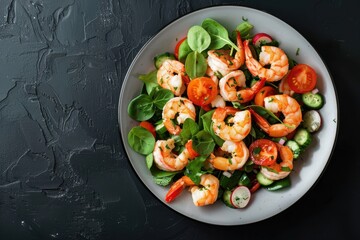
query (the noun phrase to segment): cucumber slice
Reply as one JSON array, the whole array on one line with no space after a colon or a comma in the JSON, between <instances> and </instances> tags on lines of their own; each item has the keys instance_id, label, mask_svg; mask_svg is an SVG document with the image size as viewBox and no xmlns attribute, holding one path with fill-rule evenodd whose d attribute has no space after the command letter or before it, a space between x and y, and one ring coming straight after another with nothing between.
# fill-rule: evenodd
<instances>
[{"instance_id":1,"label":"cucumber slice","mask_svg":"<svg viewBox=\"0 0 360 240\"><path fill-rule=\"evenodd\" d=\"M324 103L324 97L320 93L316 93L309 92L302 94L302 100L303 102L308 108L313 109L319 109L323 107Z\"/></svg>"},{"instance_id":2,"label":"cucumber slice","mask_svg":"<svg viewBox=\"0 0 360 240\"><path fill-rule=\"evenodd\" d=\"M301 152L301 149L299 145L296 141L292 140L288 140L285 144L285 146L287 146L292 150L293 154L293 158L296 159L298 158Z\"/></svg>"},{"instance_id":3,"label":"cucumber slice","mask_svg":"<svg viewBox=\"0 0 360 240\"><path fill-rule=\"evenodd\" d=\"M161 119L161 123L160 121L156 123L155 128L156 133L159 134L163 134L167 132L167 130L162 120Z\"/></svg>"},{"instance_id":4,"label":"cucumber slice","mask_svg":"<svg viewBox=\"0 0 360 240\"><path fill-rule=\"evenodd\" d=\"M312 137L309 131L304 128L299 128L295 134L293 140L299 145L301 149L303 149L310 145L310 144L312 141Z\"/></svg>"},{"instance_id":5,"label":"cucumber slice","mask_svg":"<svg viewBox=\"0 0 360 240\"><path fill-rule=\"evenodd\" d=\"M321 126L321 117L319 112L315 110L309 110L311 111L307 111L303 116L303 127L307 129L310 133L318 131Z\"/></svg>"},{"instance_id":6,"label":"cucumber slice","mask_svg":"<svg viewBox=\"0 0 360 240\"><path fill-rule=\"evenodd\" d=\"M266 186L267 186L273 183L274 181L270 179L269 179L266 177L260 172L258 172L256 176L257 180L261 185Z\"/></svg>"},{"instance_id":7,"label":"cucumber slice","mask_svg":"<svg viewBox=\"0 0 360 240\"><path fill-rule=\"evenodd\" d=\"M237 186L232 192L232 193L230 197L231 203L235 208L243 208L247 206L249 202L251 197L251 193L249 189L245 186Z\"/></svg>"},{"instance_id":8,"label":"cucumber slice","mask_svg":"<svg viewBox=\"0 0 360 240\"><path fill-rule=\"evenodd\" d=\"M222 199L225 205L231 208L235 208L234 207L231 202L231 200L230 200L232 192L229 190L225 190L223 194Z\"/></svg>"},{"instance_id":9,"label":"cucumber slice","mask_svg":"<svg viewBox=\"0 0 360 240\"><path fill-rule=\"evenodd\" d=\"M171 60L175 60L175 55L171 53L167 52L160 54L154 57L154 64L157 69L159 69L161 65L162 65L164 61L169 59Z\"/></svg>"}]
</instances>

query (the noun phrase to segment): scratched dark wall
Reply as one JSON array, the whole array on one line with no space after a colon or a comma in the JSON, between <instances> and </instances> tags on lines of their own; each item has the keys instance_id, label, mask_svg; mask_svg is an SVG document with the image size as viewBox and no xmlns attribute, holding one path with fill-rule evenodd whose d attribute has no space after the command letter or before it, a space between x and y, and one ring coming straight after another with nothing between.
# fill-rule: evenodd
<instances>
[{"instance_id":1,"label":"scratched dark wall","mask_svg":"<svg viewBox=\"0 0 360 240\"><path fill-rule=\"evenodd\" d=\"M353 15L344 13L340 17L332 16L340 10L351 13L353 7L340 1L305 1L297 7L298 11L287 11L291 4L284 0L274 4L267 1L215 1L205 0L193 1L187 0L155 1L124 0L0 0L0 239L141 239L147 236L153 239L202 239L202 233L211 238L211 229L226 231L230 228L211 228L183 217L162 205L141 183L130 166L121 144L117 121L118 98L123 78L132 60L144 43L164 26L178 17L197 9L221 3L235 3L264 10L286 20L308 38L326 59L330 60L341 54L354 63L360 63L352 51L359 51L359 34L358 30L345 44L341 34L342 21L351 22L359 28L359 18L352 19ZM320 35L311 28L312 21L318 21L318 28L328 28ZM328 61L329 68L335 68L340 61ZM311 11L310 17L302 18L301 11ZM319 196L326 193L327 188L323 186ZM321 18L316 13L326 9ZM304 201L309 207L313 202Z\"/></svg>"}]
</instances>

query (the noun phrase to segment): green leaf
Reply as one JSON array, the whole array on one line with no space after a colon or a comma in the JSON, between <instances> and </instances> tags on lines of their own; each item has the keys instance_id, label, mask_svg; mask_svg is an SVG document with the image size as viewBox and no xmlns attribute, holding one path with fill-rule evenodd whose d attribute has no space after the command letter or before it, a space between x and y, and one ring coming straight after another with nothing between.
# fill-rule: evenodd
<instances>
[{"instance_id":1,"label":"green leaf","mask_svg":"<svg viewBox=\"0 0 360 240\"><path fill-rule=\"evenodd\" d=\"M142 127L138 126L136 126L131 129L128 134L128 142L131 148L135 151L143 155L146 155L151 154L155 146L155 139L154 137L149 131Z\"/></svg>"},{"instance_id":2,"label":"green leaf","mask_svg":"<svg viewBox=\"0 0 360 240\"><path fill-rule=\"evenodd\" d=\"M250 38L250 33L254 26L247 21L243 21L236 27L232 34L233 39L236 39L236 31L240 32L240 35L242 39L246 39Z\"/></svg>"},{"instance_id":3,"label":"green leaf","mask_svg":"<svg viewBox=\"0 0 360 240\"><path fill-rule=\"evenodd\" d=\"M195 78L204 76L206 72L207 68L207 62L204 56L200 53L196 51L194 52L189 53L186 59L185 64L186 73L188 74L191 79L195 79Z\"/></svg>"},{"instance_id":4,"label":"green leaf","mask_svg":"<svg viewBox=\"0 0 360 240\"><path fill-rule=\"evenodd\" d=\"M174 94L169 90L168 89L160 88L159 90L154 93L153 97L153 101L154 105L160 109L163 109L164 105L171 99L174 98Z\"/></svg>"},{"instance_id":5,"label":"green leaf","mask_svg":"<svg viewBox=\"0 0 360 240\"><path fill-rule=\"evenodd\" d=\"M147 155L145 159L146 160L146 164L148 169L152 169L151 168L153 164L153 154L151 153Z\"/></svg>"},{"instance_id":6,"label":"green leaf","mask_svg":"<svg viewBox=\"0 0 360 240\"><path fill-rule=\"evenodd\" d=\"M159 185L163 186L167 186L177 174L181 172L182 171L169 172L160 170L157 168L153 167L152 169L151 167L151 173L153 177L154 182Z\"/></svg>"},{"instance_id":7,"label":"green leaf","mask_svg":"<svg viewBox=\"0 0 360 240\"><path fill-rule=\"evenodd\" d=\"M203 130L201 131L200 131L194 136L192 138L193 143L192 144L194 150L201 155L208 155L214 150L215 144L215 143L210 133L207 132Z\"/></svg>"},{"instance_id":8,"label":"green leaf","mask_svg":"<svg viewBox=\"0 0 360 240\"><path fill-rule=\"evenodd\" d=\"M152 71L147 74L140 74L138 78L143 82L144 82L146 89L147 93L150 94L154 88L158 87L159 86L157 82L157 70L153 70L155 71Z\"/></svg>"},{"instance_id":9,"label":"green leaf","mask_svg":"<svg viewBox=\"0 0 360 240\"><path fill-rule=\"evenodd\" d=\"M266 114L271 116L272 117L277 121L281 123L283 123L276 115L269 110L261 106L255 105L250 105L247 107L251 107L253 109L258 113L263 116L266 117Z\"/></svg>"},{"instance_id":10,"label":"green leaf","mask_svg":"<svg viewBox=\"0 0 360 240\"><path fill-rule=\"evenodd\" d=\"M186 167L184 174L190 178L194 183L198 185L199 184L201 179L201 175L202 175L205 173L202 169L207 158L206 156L198 156L200 157L196 157L195 159L188 163L188 164Z\"/></svg>"},{"instance_id":11,"label":"green leaf","mask_svg":"<svg viewBox=\"0 0 360 240\"><path fill-rule=\"evenodd\" d=\"M195 25L191 27L188 32L187 37L188 44L192 50L200 53L204 51L204 50L208 48L211 42L211 38L209 34L205 29L200 26L196 25Z\"/></svg>"},{"instance_id":12,"label":"green leaf","mask_svg":"<svg viewBox=\"0 0 360 240\"><path fill-rule=\"evenodd\" d=\"M183 41L179 47L179 49L178 58L180 62L185 63L186 58L188 54L192 52L192 50L189 45L187 39L184 41Z\"/></svg>"},{"instance_id":13,"label":"green leaf","mask_svg":"<svg viewBox=\"0 0 360 240\"><path fill-rule=\"evenodd\" d=\"M149 119L154 115L155 111L152 98L149 96L145 94L140 94L140 95L131 100L131 101L128 106L128 115L132 118L138 121L144 121Z\"/></svg>"},{"instance_id":14,"label":"green leaf","mask_svg":"<svg viewBox=\"0 0 360 240\"><path fill-rule=\"evenodd\" d=\"M211 43L209 47L211 49L218 49L222 48L226 45L228 45L239 51L238 47L229 39L228 31L221 24L214 20L210 18L206 18L202 23L202 27L208 32L211 38Z\"/></svg>"},{"instance_id":15,"label":"green leaf","mask_svg":"<svg viewBox=\"0 0 360 240\"><path fill-rule=\"evenodd\" d=\"M215 110L212 110L204 114L200 117L202 121L202 126L205 131L211 134L211 135L215 142L218 146L222 146L224 142L224 140L220 138L220 137L216 135L213 129L212 116Z\"/></svg>"},{"instance_id":16,"label":"green leaf","mask_svg":"<svg viewBox=\"0 0 360 240\"><path fill-rule=\"evenodd\" d=\"M191 118L187 118L184 122L183 125L182 130L180 133L181 141L183 145L190 139L199 131L199 127L197 123L193 120Z\"/></svg>"},{"instance_id":17,"label":"green leaf","mask_svg":"<svg viewBox=\"0 0 360 240\"><path fill-rule=\"evenodd\" d=\"M236 169L230 177L228 177L222 174L219 180L220 186L226 189L227 190L231 190L236 186L237 186L239 182L242 175L242 171L237 170Z\"/></svg>"}]
</instances>

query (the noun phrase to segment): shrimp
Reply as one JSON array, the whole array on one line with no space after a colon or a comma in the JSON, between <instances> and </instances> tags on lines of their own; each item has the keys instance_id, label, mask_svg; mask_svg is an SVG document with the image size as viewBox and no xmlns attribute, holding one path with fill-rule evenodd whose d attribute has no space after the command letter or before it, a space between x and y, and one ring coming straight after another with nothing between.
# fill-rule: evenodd
<instances>
[{"instance_id":1,"label":"shrimp","mask_svg":"<svg viewBox=\"0 0 360 240\"><path fill-rule=\"evenodd\" d=\"M184 176L174 183L170 188L165 198L165 202L170 202L174 200L182 192L185 187L189 187L192 194L192 199L195 206L200 206L210 205L217 201L219 186L219 180L214 175L208 174L202 174L200 182L201 187L195 185L195 184L188 176Z\"/></svg>"},{"instance_id":2,"label":"shrimp","mask_svg":"<svg viewBox=\"0 0 360 240\"><path fill-rule=\"evenodd\" d=\"M213 72L218 74L219 73L223 76L227 75L230 72L238 69L244 64L245 60L245 56L244 49L240 34L241 33L237 32L237 45L239 49L235 54L234 58L230 54L231 51L227 49L213 50L208 51L208 56L207 61L209 66L213 71Z\"/></svg>"},{"instance_id":3,"label":"shrimp","mask_svg":"<svg viewBox=\"0 0 360 240\"><path fill-rule=\"evenodd\" d=\"M249 156L249 151L246 145L243 141L236 142L230 141L225 141L222 146L221 150L232 155L231 156L227 158L227 155L221 156L216 156L212 154L210 157L209 161L213 166L216 169L224 171L240 169L246 162Z\"/></svg>"},{"instance_id":4,"label":"shrimp","mask_svg":"<svg viewBox=\"0 0 360 240\"><path fill-rule=\"evenodd\" d=\"M179 61L175 60L171 60L169 59L164 61L160 67L157 72L157 81L159 85L163 88L171 90L174 94L176 96L181 96L184 92L186 88L185 84L184 83L183 78L185 75L185 68L184 64Z\"/></svg>"},{"instance_id":5,"label":"shrimp","mask_svg":"<svg viewBox=\"0 0 360 240\"><path fill-rule=\"evenodd\" d=\"M178 155L177 155L171 151L175 148L175 143L174 139L171 138L167 140L160 140L156 141L153 153L154 161L157 167L162 170L167 171L177 171L181 170L188 164L189 154L188 150L186 148Z\"/></svg>"},{"instance_id":6,"label":"shrimp","mask_svg":"<svg viewBox=\"0 0 360 240\"><path fill-rule=\"evenodd\" d=\"M281 112L284 116L283 123L279 123L271 125L261 116L254 111L255 110L250 110L256 121L261 128L272 137L281 137L285 136L295 130L300 124L302 120L302 114L300 106L297 101L293 98L285 94L280 95L275 95L264 98L264 107L274 113Z\"/></svg>"},{"instance_id":7,"label":"shrimp","mask_svg":"<svg viewBox=\"0 0 360 240\"><path fill-rule=\"evenodd\" d=\"M248 110L240 111L232 107L218 107L214 112L212 117L213 127L214 133L222 139L226 141L227 140L237 142L243 140L249 133L251 129L251 115Z\"/></svg>"},{"instance_id":8,"label":"shrimp","mask_svg":"<svg viewBox=\"0 0 360 240\"><path fill-rule=\"evenodd\" d=\"M206 71L206 75L212 79L216 84L217 85L218 85L219 79L217 74L215 74L215 72L208 66Z\"/></svg>"},{"instance_id":9,"label":"shrimp","mask_svg":"<svg viewBox=\"0 0 360 240\"><path fill-rule=\"evenodd\" d=\"M271 180L279 180L284 178L288 176L293 168L293 153L291 149L287 146L283 146L283 145L277 143L277 149L278 149L281 160L280 164L276 162L270 165L266 166L262 166L260 171L265 177Z\"/></svg>"},{"instance_id":10,"label":"shrimp","mask_svg":"<svg viewBox=\"0 0 360 240\"><path fill-rule=\"evenodd\" d=\"M247 67L253 76L258 76L261 78L266 78L266 81L270 82L277 81L281 79L285 76L288 71L289 67L289 62L287 57L284 51L278 47L270 46L262 46L261 51L259 55L259 62L254 58L251 51L249 47L249 40L244 41L245 61ZM266 68L265 65L270 65L270 68Z\"/></svg>"},{"instance_id":11,"label":"shrimp","mask_svg":"<svg viewBox=\"0 0 360 240\"><path fill-rule=\"evenodd\" d=\"M196 114L195 108L193 104L189 99L181 97L176 97L171 99L164 105L162 114L163 122L166 128L169 132L169 133L177 135L181 132L180 124L184 123L185 119L188 118L195 120Z\"/></svg>"},{"instance_id":12,"label":"shrimp","mask_svg":"<svg viewBox=\"0 0 360 240\"><path fill-rule=\"evenodd\" d=\"M224 107L226 106L226 102L225 101L221 96L222 95L217 95L211 103L211 106L214 108L220 107Z\"/></svg>"},{"instance_id":13,"label":"shrimp","mask_svg":"<svg viewBox=\"0 0 360 240\"><path fill-rule=\"evenodd\" d=\"M292 90L291 89L289 85L288 84L287 80L287 76L290 72L292 70L289 70L289 71L281 80L279 84L279 88L278 88L280 93L286 94L290 96L294 95L295 92Z\"/></svg>"},{"instance_id":14,"label":"shrimp","mask_svg":"<svg viewBox=\"0 0 360 240\"><path fill-rule=\"evenodd\" d=\"M224 100L229 101L236 101L242 103L248 102L252 100L257 92L264 86L265 82L265 78L263 78L252 86L251 88L246 88L246 78L244 73L240 70L236 70L229 73L219 80L219 85L220 93Z\"/></svg>"}]
</instances>

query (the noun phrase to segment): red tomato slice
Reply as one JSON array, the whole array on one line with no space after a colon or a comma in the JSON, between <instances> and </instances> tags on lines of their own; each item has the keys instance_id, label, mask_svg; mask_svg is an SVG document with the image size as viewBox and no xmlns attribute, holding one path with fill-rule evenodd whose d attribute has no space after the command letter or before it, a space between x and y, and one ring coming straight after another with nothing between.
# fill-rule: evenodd
<instances>
[{"instance_id":1,"label":"red tomato slice","mask_svg":"<svg viewBox=\"0 0 360 240\"><path fill-rule=\"evenodd\" d=\"M196 105L200 106L204 106L209 104L214 100L218 93L217 85L216 84L211 78L205 77L201 77L191 80L187 88L187 93L189 100L193 102Z\"/></svg>"},{"instance_id":2,"label":"red tomato slice","mask_svg":"<svg viewBox=\"0 0 360 240\"><path fill-rule=\"evenodd\" d=\"M277 149L276 145L273 141L266 139L257 139L259 140L255 140L250 146L249 149L251 160L256 164L262 166L267 166L272 164L276 162L278 152Z\"/></svg>"},{"instance_id":3,"label":"red tomato slice","mask_svg":"<svg viewBox=\"0 0 360 240\"><path fill-rule=\"evenodd\" d=\"M177 59L178 59L179 53L179 48L183 41L184 42L185 41L187 37L182 38L180 41L179 40L175 47L174 54L176 58Z\"/></svg>"},{"instance_id":4,"label":"red tomato slice","mask_svg":"<svg viewBox=\"0 0 360 240\"><path fill-rule=\"evenodd\" d=\"M186 149L187 149L189 154L189 158L192 159L199 156L199 154L193 149L192 144L192 140L189 140L185 145Z\"/></svg>"},{"instance_id":5,"label":"red tomato slice","mask_svg":"<svg viewBox=\"0 0 360 240\"><path fill-rule=\"evenodd\" d=\"M286 79L290 88L295 92L298 93L303 93L308 92L314 89L316 85L317 81L317 75L314 69L309 66L310 65L302 64L298 64L291 69Z\"/></svg>"},{"instance_id":6,"label":"red tomato slice","mask_svg":"<svg viewBox=\"0 0 360 240\"><path fill-rule=\"evenodd\" d=\"M156 137L156 132L155 128L150 122L146 121L141 121L139 125L144 128L148 130L150 132L151 132L154 137Z\"/></svg>"},{"instance_id":7,"label":"red tomato slice","mask_svg":"<svg viewBox=\"0 0 360 240\"><path fill-rule=\"evenodd\" d=\"M268 96L275 95L276 93L276 89L274 87L270 86L263 86L256 94L254 100L255 105L264 106L264 98Z\"/></svg>"}]
</instances>

